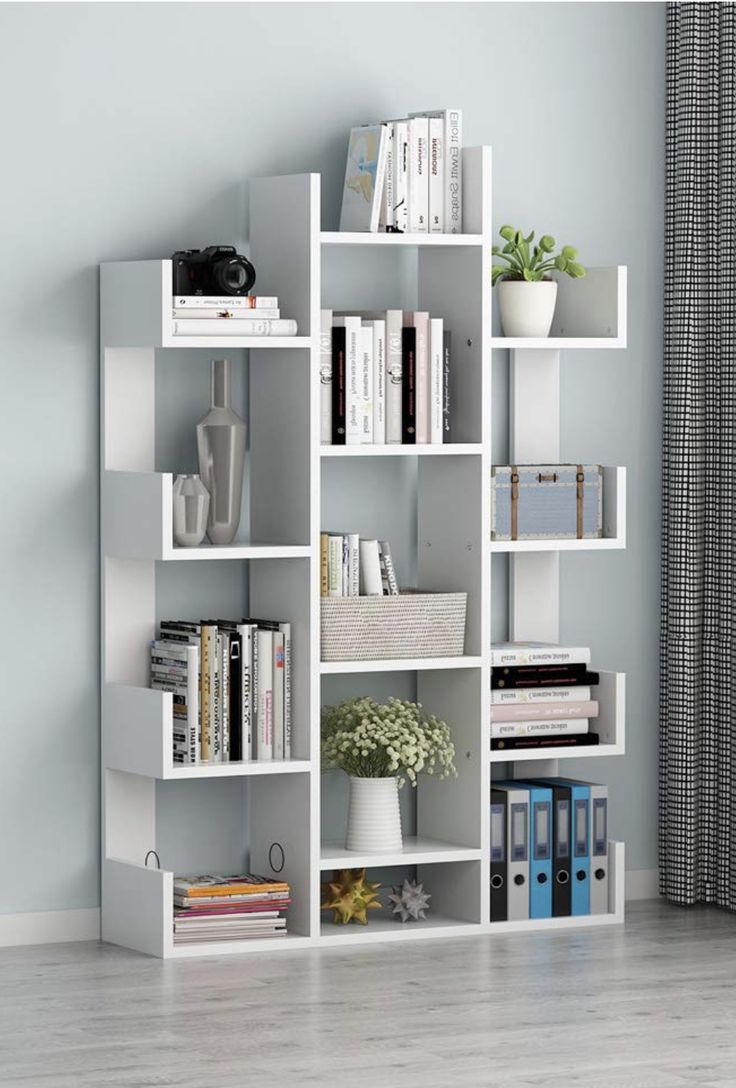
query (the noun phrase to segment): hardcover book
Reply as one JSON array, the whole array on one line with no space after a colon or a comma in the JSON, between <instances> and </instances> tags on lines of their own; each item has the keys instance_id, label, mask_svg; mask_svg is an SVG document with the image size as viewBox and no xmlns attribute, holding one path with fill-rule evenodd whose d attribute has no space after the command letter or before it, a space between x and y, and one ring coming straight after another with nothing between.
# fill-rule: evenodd
<instances>
[{"instance_id":1,"label":"hardcover book","mask_svg":"<svg viewBox=\"0 0 736 1088\"><path fill-rule=\"evenodd\" d=\"M344 185L340 227L340 231L377 232L384 186L387 148L387 131L385 125L377 124L352 129L350 134Z\"/></svg>"}]
</instances>

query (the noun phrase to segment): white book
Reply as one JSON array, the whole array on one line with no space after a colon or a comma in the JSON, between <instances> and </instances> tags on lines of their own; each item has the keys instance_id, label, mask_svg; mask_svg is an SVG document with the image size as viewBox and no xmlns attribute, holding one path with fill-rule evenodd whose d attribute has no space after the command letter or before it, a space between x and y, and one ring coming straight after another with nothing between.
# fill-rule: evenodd
<instances>
[{"instance_id":1,"label":"white book","mask_svg":"<svg viewBox=\"0 0 736 1088\"><path fill-rule=\"evenodd\" d=\"M230 722L230 640L229 635L226 631L222 631L219 636L221 650L220 665L221 719L221 762L230 762L229 726Z\"/></svg>"},{"instance_id":2,"label":"white book","mask_svg":"<svg viewBox=\"0 0 736 1088\"><path fill-rule=\"evenodd\" d=\"M355 533L346 534L344 538L347 551L347 570L346 591L345 595L353 597L358 596L360 592L360 539L359 534Z\"/></svg>"},{"instance_id":3,"label":"white book","mask_svg":"<svg viewBox=\"0 0 736 1088\"><path fill-rule=\"evenodd\" d=\"M383 591L384 595L395 596L399 596L399 589L392 556L390 545L388 541L379 541L379 553L380 557Z\"/></svg>"},{"instance_id":4,"label":"white book","mask_svg":"<svg viewBox=\"0 0 736 1088\"><path fill-rule=\"evenodd\" d=\"M284 638L283 633L281 629L272 632L273 652L273 759L283 760L284 756L285 730L284 655Z\"/></svg>"},{"instance_id":5,"label":"white book","mask_svg":"<svg viewBox=\"0 0 736 1088\"><path fill-rule=\"evenodd\" d=\"M348 315L333 318L333 324L346 327L345 386L346 444L361 444L363 427L363 392L361 379L363 366L362 347L362 322L359 316Z\"/></svg>"},{"instance_id":6,"label":"white book","mask_svg":"<svg viewBox=\"0 0 736 1088\"><path fill-rule=\"evenodd\" d=\"M415 117L409 119L408 205L409 232L428 233L429 205L428 158L429 126L427 117Z\"/></svg>"},{"instance_id":7,"label":"white book","mask_svg":"<svg viewBox=\"0 0 736 1088\"><path fill-rule=\"evenodd\" d=\"M416 405L416 444L426 444L430 443L430 341L429 313L424 310L414 312L406 312L404 316L404 325L416 327L416 385L415 389Z\"/></svg>"},{"instance_id":8,"label":"white book","mask_svg":"<svg viewBox=\"0 0 736 1088\"><path fill-rule=\"evenodd\" d=\"M241 639L241 704L242 708L241 729L241 736L242 758L244 762L253 759L253 742L252 725L254 716L253 709L253 651L252 644L255 627L251 624L237 624L236 629Z\"/></svg>"},{"instance_id":9,"label":"white book","mask_svg":"<svg viewBox=\"0 0 736 1088\"><path fill-rule=\"evenodd\" d=\"M396 232L405 233L408 229L408 178L409 158L408 121L403 120L393 122L393 184L394 194L393 227Z\"/></svg>"},{"instance_id":10,"label":"white book","mask_svg":"<svg viewBox=\"0 0 736 1088\"><path fill-rule=\"evenodd\" d=\"M328 539L328 597L343 597L343 539L341 535L329 534Z\"/></svg>"},{"instance_id":11,"label":"white book","mask_svg":"<svg viewBox=\"0 0 736 1088\"><path fill-rule=\"evenodd\" d=\"M393 194L394 190L393 175L394 140L392 123L386 123L386 162L381 211L379 219L379 231L385 231L393 227L393 207L394 201Z\"/></svg>"},{"instance_id":12,"label":"white book","mask_svg":"<svg viewBox=\"0 0 736 1088\"><path fill-rule=\"evenodd\" d=\"M278 296L206 296L192 295L188 296L174 295L172 301L173 308L236 309L268 309L279 308Z\"/></svg>"},{"instance_id":13,"label":"white book","mask_svg":"<svg viewBox=\"0 0 736 1088\"><path fill-rule=\"evenodd\" d=\"M462 233L462 111L458 109L428 110L418 114L410 114L410 117L421 116L442 118L444 127L444 154L445 158L444 177L445 199L445 233Z\"/></svg>"},{"instance_id":14,"label":"white book","mask_svg":"<svg viewBox=\"0 0 736 1088\"><path fill-rule=\"evenodd\" d=\"M173 308L172 317L176 319L189 320L225 321L230 320L242 322L249 322L267 319L271 320L280 318L281 314L279 308L243 308L237 309L228 307L216 308Z\"/></svg>"},{"instance_id":15,"label":"white book","mask_svg":"<svg viewBox=\"0 0 736 1088\"><path fill-rule=\"evenodd\" d=\"M239 321L223 321L216 318L211 319L189 320L172 319L171 328L173 336L295 336L297 332L297 323L294 319Z\"/></svg>"},{"instance_id":16,"label":"white book","mask_svg":"<svg viewBox=\"0 0 736 1088\"><path fill-rule=\"evenodd\" d=\"M377 232L385 177L387 142L387 125L374 124L353 128L350 133L339 231Z\"/></svg>"},{"instance_id":17,"label":"white book","mask_svg":"<svg viewBox=\"0 0 736 1088\"><path fill-rule=\"evenodd\" d=\"M373 335L373 443L382 445L386 443L386 321L377 319L366 323L372 329Z\"/></svg>"},{"instance_id":18,"label":"white book","mask_svg":"<svg viewBox=\"0 0 736 1088\"><path fill-rule=\"evenodd\" d=\"M258 628L257 633L258 669L258 711L257 760L267 761L273 758L273 631Z\"/></svg>"},{"instance_id":19,"label":"white book","mask_svg":"<svg viewBox=\"0 0 736 1088\"><path fill-rule=\"evenodd\" d=\"M320 438L321 444L332 444L332 323L333 317L331 309L321 310L320 331Z\"/></svg>"},{"instance_id":20,"label":"white book","mask_svg":"<svg viewBox=\"0 0 736 1088\"><path fill-rule=\"evenodd\" d=\"M429 355L430 359L429 374L430 400L429 406L430 426L429 442L433 444L442 444L444 437L444 324L442 318L430 318Z\"/></svg>"},{"instance_id":21,"label":"white book","mask_svg":"<svg viewBox=\"0 0 736 1088\"><path fill-rule=\"evenodd\" d=\"M491 667L515 667L531 665L575 664L590 664L591 654L589 647L571 647L541 642L527 641L525 642L511 642L494 644L491 648Z\"/></svg>"},{"instance_id":22,"label":"white book","mask_svg":"<svg viewBox=\"0 0 736 1088\"><path fill-rule=\"evenodd\" d=\"M342 594L345 598L350 595L351 578L350 565L350 552L348 536L343 534L342 571Z\"/></svg>"},{"instance_id":23,"label":"white book","mask_svg":"<svg viewBox=\"0 0 736 1088\"><path fill-rule=\"evenodd\" d=\"M291 674L292 668L291 645L291 624L287 622L278 625L283 637L284 653L284 746L283 759L291 759L292 721L292 679Z\"/></svg>"},{"instance_id":24,"label":"white book","mask_svg":"<svg viewBox=\"0 0 736 1088\"><path fill-rule=\"evenodd\" d=\"M186 655L187 690L186 699L186 731L187 763L197 763L200 759L199 722L199 707L200 693L199 670L199 647L195 644L186 644L184 648Z\"/></svg>"},{"instance_id":25,"label":"white book","mask_svg":"<svg viewBox=\"0 0 736 1088\"><path fill-rule=\"evenodd\" d=\"M493 689L491 695L491 704L497 706L541 703L582 702L591 700L591 687L587 685L574 686L554 688L541 688Z\"/></svg>"},{"instance_id":26,"label":"white book","mask_svg":"<svg viewBox=\"0 0 736 1088\"><path fill-rule=\"evenodd\" d=\"M429 233L443 233L445 228L444 141L444 123L442 118L436 117L429 117Z\"/></svg>"},{"instance_id":27,"label":"white book","mask_svg":"<svg viewBox=\"0 0 736 1088\"><path fill-rule=\"evenodd\" d=\"M491 739L513 737L547 735L580 735L589 733L589 720L585 718L575 718L569 719L558 718L550 720L540 720L505 722L491 722Z\"/></svg>"},{"instance_id":28,"label":"white book","mask_svg":"<svg viewBox=\"0 0 736 1088\"><path fill-rule=\"evenodd\" d=\"M363 325L360 331L360 387L362 404L360 444L372 445L374 441L373 428L374 405L373 390L374 381L373 368L373 347L374 335L373 328L368 325Z\"/></svg>"},{"instance_id":29,"label":"white book","mask_svg":"<svg viewBox=\"0 0 736 1088\"><path fill-rule=\"evenodd\" d=\"M390 444L402 444L402 397L403 353L402 342L403 310L386 310L386 362L387 366L386 387L386 442Z\"/></svg>"},{"instance_id":30,"label":"white book","mask_svg":"<svg viewBox=\"0 0 736 1088\"><path fill-rule=\"evenodd\" d=\"M360 539L360 578L362 595L373 596L383 596L383 587L381 574L380 555L378 540L370 539Z\"/></svg>"}]
</instances>

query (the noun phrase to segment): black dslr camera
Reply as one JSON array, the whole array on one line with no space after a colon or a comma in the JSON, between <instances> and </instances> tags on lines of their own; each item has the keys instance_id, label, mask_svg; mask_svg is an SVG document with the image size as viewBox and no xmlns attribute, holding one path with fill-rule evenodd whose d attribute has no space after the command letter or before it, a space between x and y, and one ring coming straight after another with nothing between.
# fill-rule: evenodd
<instances>
[{"instance_id":1,"label":"black dslr camera","mask_svg":"<svg viewBox=\"0 0 736 1088\"><path fill-rule=\"evenodd\" d=\"M173 294L187 296L246 296L255 283L256 275L253 265L232 246L210 246L202 250L179 251L173 254Z\"/></svg>"}]
</instances>

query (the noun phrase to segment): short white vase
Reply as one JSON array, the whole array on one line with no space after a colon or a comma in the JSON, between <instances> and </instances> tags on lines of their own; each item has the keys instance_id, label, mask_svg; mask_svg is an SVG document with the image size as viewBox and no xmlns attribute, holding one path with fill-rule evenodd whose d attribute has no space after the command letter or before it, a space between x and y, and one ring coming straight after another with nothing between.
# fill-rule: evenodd
<instances>
[{"instance_id":1,"label":"short white vase","mask_svg":"<svg viewBox=\"0 0 736 1088\"><path fill-rule=\"evenodd\" d=\"M199 476L195 474L177 475L174 482L172 502L173 510L173 542L178 546L195 547L202 543L206 532L210 497Z\"/></svg>"},{"instance_id":2,"label":"short white vase","mask_svg":"<svg viewBox=\"0 0 736 1088\"><path fill-rule=\"evenodd\" d=\"M534 282L519 280L501 280L497 286L500 317L504 336L526 338L548 336L551 328L556 303L557 283L553 280Z\"/></svg>"},{"instance_id":3,"label":"short white vase","mask_svg":"<svg viewBox=\"0 0 736 1088\"><path fill-rule=\"evenodd\" d=\"M398 792L398 781L396 777L376 778L366 778L350 776L350 794L346 848L351 851L370 852L383 852L402 848L402 836Z\"/></svg>"}]
</instances>

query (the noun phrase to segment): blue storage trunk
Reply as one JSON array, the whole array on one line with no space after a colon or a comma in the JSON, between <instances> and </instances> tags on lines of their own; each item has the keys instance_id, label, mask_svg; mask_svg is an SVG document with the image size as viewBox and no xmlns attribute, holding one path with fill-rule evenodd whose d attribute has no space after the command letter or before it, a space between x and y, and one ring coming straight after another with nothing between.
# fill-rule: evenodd
<instances>
[{"instance_id":1,"label":"blue storage trunk","mask_svg":"<svg viewBox=\"0 0 736 1088\"><path fill-rule=\"evenodd\" d=\"M575 539L588 539L602 537L602 471L599 465L519 465L515 466L493 466L492 473L492 540Z\"/></svg>"}]
</instances>

